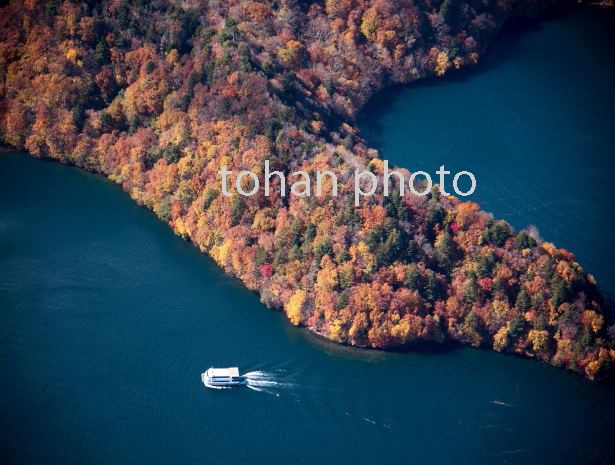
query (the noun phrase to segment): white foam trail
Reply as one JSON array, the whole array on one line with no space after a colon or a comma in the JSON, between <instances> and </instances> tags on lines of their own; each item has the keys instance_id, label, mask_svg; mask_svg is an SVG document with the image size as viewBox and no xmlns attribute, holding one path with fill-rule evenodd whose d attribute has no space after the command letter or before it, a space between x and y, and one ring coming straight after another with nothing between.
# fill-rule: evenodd
<instances>
[{"instance_id":1,"label":"white foam trail","mask_svg":"<svg viewBox=\"0 0 615 465\"><path fill-rule=\"evenodd\" d=\"M280 396L276 393L271 389L292 387L296 385L289 383L283 383L276 380L276 375L272 373L261 371L246 372L242 377L245 385L252 389L266 392Z\"/></svg>"},{"instance_id":2,"label":"white foam trail","mask_svg":"<svg viewBox=\"0 0 615 465\"><path fill-rule=\"evenodd\" d=\"M275 387L282 386L282 384L275 381L260 379L246 379L247 385L266 387Z\"/></svg>"},{"instance_id":3,"label":"white foam trail","mask_svg":"<svg viewBox=\"0 0 615 465\"><path fill-rule=\"evenodd\" d=\"M267 378L269 378L273 376L269 373L261 371L255 371L244 374L243 377L250 379Z\"/></svg>"},{"instance_id":4,"label":"white foam trail","mask_svg":"<svg viewBox=\"0 0 615 465\"><path fill-rule=\"evenodd\" d=\"M265 390L252 385L247 384L246 386L249 388L259 392L265 392Z\"/></svg>"},{"instance_id":5,"label":"white foam trail","mask_svg":"<svg viewBox=\"0 0 615 465\"><path fill-rule=\"evenodd\" d=\"M247 384L246 386L249 388L259 392L263 392L274 395L278 397L279 397L279 394L268 390L264 389L251 385Z\"/></svg>"}]
</instances>

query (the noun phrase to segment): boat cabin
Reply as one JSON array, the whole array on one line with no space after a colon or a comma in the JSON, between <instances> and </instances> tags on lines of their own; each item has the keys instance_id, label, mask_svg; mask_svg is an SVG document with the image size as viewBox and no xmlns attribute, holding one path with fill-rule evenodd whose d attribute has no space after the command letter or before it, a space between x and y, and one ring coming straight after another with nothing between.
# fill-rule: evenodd
<instances>
[{"instance_id":1,"label":"boat cabin","mask_svg":"<svg viewBox=\"0 0 615 465\"><path fill-rule=\"evenodd\" d=\"M204 384L224 386L236 385L240 384L239 371L237 367L225 368L214 368L212 367L202 374L202 380Z\"/></svg>"}]
</instances>

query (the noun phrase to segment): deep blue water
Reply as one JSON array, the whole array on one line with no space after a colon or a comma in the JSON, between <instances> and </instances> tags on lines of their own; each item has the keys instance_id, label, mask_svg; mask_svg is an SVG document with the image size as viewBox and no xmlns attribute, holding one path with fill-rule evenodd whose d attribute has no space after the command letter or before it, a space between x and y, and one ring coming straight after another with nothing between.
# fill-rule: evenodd
<instances>
[{"instance_id":1,"label":"deep blue water","mask_svg":"<svg viewBox=\"0 0 615 465\"><path fill-rule=\"evenodd\" d=\"M150 212L136 205L114 184L79 170L13 153L1 153L0 160L0 455L3 463L402 463L467 464L614 463L615 453L611 429L615 416L615 390L542 364L488 351L442 347L402 354L348 350L317 341L260 303L256 296L222 273L212 261L176 236ZM380 107L371 109L371 137L387 159L409 168L435 171L441 160L452 170L470 169L480 182L473 199L520 228L530 221L540 227L545 238L578 254L580 262L595 274L605 292L614 291L608 269L613 257L612 217L606 209L612 160L612 91L607 85L613 64L604 41L613 23L584 12L507 30L474 72L396 92ZM212 365L239 366L242 373L252 372L250 388L208 389L200 382L200 373ZM580 58L592 53L603 61Z\"/></svg>"}]
</instances>

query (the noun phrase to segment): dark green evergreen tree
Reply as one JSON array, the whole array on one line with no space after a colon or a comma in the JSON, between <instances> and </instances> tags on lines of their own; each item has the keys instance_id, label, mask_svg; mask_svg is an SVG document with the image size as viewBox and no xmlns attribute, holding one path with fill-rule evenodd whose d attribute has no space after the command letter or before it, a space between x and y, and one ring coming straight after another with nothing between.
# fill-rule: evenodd
<instances>
[{"instance_id":1,"label":"dark green evergreen tree","mask_svg":"<svg viewBox=\"0 0 615 465\"><path fill-rule=\"evenodd\" d=\"M175 163L179 161L180 157L180 150L178 146L169 142L163 151L163 156L167 163L168 164Z\"/></svg>"},{"instance_id":2,"label":"dark green evergreen tree","mask_svg":"<svg viewBox=\"0 0 615 465\"><path fill-rule=\"evenodd\" d=\"M584 327L581 337L580 342L581 348L586 349L592 345L592 341L593 339L592 334L588 327Z\"/></svg>"},{"instance_id":3,"label":"dark green evergreen tree","mask_svg":"<svg viewBox=\"0 0 615 465\"><path fill-rule=\"evenodd\" d=\"M289 254L289 261L297 261L295 260L303 261L303 256L301 250L299 246L295 244L291 248Z\"/></svg>"},{"instance_id":4,"label":"dark green evergreen tree","mask_svg":"<svg viewBox=\"0 0 615 465\"><path fill-rule=\"evenodd\" d=\"M272 264L274 268L275 269L276 269L282 264L286 262L286 260L284 258L284 254L280 251L279 251L275 254L274 259Z\"/></svg>"},{"instance_id":5,"label":"dark green evergreen tree","mask_svg":"<svg viewBox=\"0 0 615 465\"><path fill-rule=\"evenodd\" d=\"M448 25L452 24L458 12L459 4L459 0L444 0L440 8L439 13L443 18Z\"/></svg>"},{"instance_id":6,"label":"dark green evergreen tree","mask_svg":"<svg viewBox=\"0 0 615 465\"><path fill-rule=\"evenodd\" d=\"M428 227L431 229L437 224L441 224L444 220L446 216L446 211L434 202L430 202L427 212Z\"/></svg>"},{"instance_id":7,"label":"dark green evergreen tree","mask_svg":"<svg viewBox=\"0 0 615 465\"><path fill-rule=\"evenodd\" d=\"M203 210L206 211L208 210L212 203L217 197L219 193L218 189L213 188L209 188L204 195Z\"/></svg>"},{"instance_id":8,"label":"dark green evergreen tree","mask_svg":"<svg viewBox=\"0 0 615 465\"><path fill-rule=\"evenodd\" d=\"M331 77L328 77L325 81L325 85L324 83L325 88L327 91L327 93L331 96L334 94L335 90L333 81Z\"/></svg>"},{"instance_id":9,"label":"dark green evergreen tree","mask_svg":"<svg viewBox=\"0 0 615 465\"><path fill-rule=\"evenodd\" d=\"M302 226L300 221L298 218L294 218L291 223L290 229L291 235L290 243L292 247L295 245L300 246L301 244Z\"/></svg>"},{"instance_id":10,"label":"dark green evergreen tree","mask_svg":"<svg viewBox=\"0 0 615 465\"><path fill-rule=\"evenodd\" d=\"M523 333L525 329L526 323L525 319L521 313L517 313L516 317L513 320L510 324L508 330L509 337L513 340L517 340Z\"/></svg>"},{"instance_id":11,"label":"dark green evergreen tree","mask_svg":"<svg viewBox=\"0 0 615 465\"><path fill-rule=\"evenodd\" d=\"M529 249L536 248L537 244L536 240L532 237L528 235L525 231L521 231L516 235L515 240L515 245L518 250Z\"/></svg>"},{"instance_id":12,"label":"dark green evergreen tree","mask_svg":"<svg viewBox=\"0 0 615 465\"><path fill-rule=\"evenodd\" d=\"M130 11L128 7L125 3L121 3L118 7L116 11L116 18L118 21L120 27L123 31L128 28L130 24Z\"/></svg>"},{"instance_id":13,"label":"dark green evergreen tree","mask_svg":"<svg viewBox=\"0 0 615 465\"><path fill-rule=\"evenodd\" d=\"M379 225L375 225L365 236L363 241L368 248L371 253L375 253L382 240L382 229Z\"/></svg>"},{"instance_id":14,"label":"dark green evergreen tree","mask_svg":"<svg viewBox=\"0 0 615 465\"><path fill-rule=\"evenodd\" d=\"M341 248L335 256L335 260L337 264L342 264L346 262L350 259L350 256L346 249L342 248Z\"/></svg>"},{"instance_id":15,"label":"dark green evergreen tree","mask_svg":"<svg viewBox=\"0 0 615 465\"><path fill-rule=\"evenodd\" d=\"M111 56L110 51L105 40L101 38L95 48L95 57L98 62L103 65L110 63Z\"/></svg>"},{"instance_id":16,"label":"dark green evergreen tree","mask_svg":"<svg viewBox=\"0 0 615 465\"><path fill-rule=\"evenodd\" d=\"M404 285L411 291L418 290L419 287L420 275L417 265L415 263L411 263L406 273L404 281Z\"/></svg>"},{"instance_id":17,"label":"dark green evergreen tree","mask_svg":"<svg viewBox=\"0 0 615 465\"><path fill-rule=\"evenodd\" d=\"M45 9L45 14L49 17L55 16L58 10L59 4L58 0L49 0L46 2Z\"/></svg>"},{"instance_id":18,"label":"dark green evergreen tree","mask_svg":"<svg viewBox=\"0 0 615 465\"><path fill-rule=\"evenodd\" d=\"M455 248L449 228L447 226L436 246L436 256L439 266L442 270L449 271L452 265L452 260Z\"/></svg>"},{"instance_id":19,"label":"dark green evergreen tree","mask_svg":"<svg viewBox=\"0 0 615 465\"><path fill-rule=\"evenodd\" d=\"M352 268L343 268L338 274L338 283L339 287L343 290L351 287L353 284L354 273Z\"/></svg>"},{"instance_id":20,"label":"dark green evergreen tree","mask_svg":"<svg viewBox=\"0 0 615 465\"><path fill-rule=\"evenodd\" d=\"M82 105L81 104L77 104L73 109L72 115L73 117L73 121L78 131L81 132L82 130L87 117L84 109Z\"/></svg>"},{"instance_id":21,"label":"dark green evergreen tree","mask_svg":"<svg viewBox=\"0 0 615 465\"><path fill-rule=\"evenodd\" d=\"M240 222L243 215L247 207L245 203L244 196L237 193L233 196L231 212L231 218L233 226L236 226Z\"/></svg>"},{"instance_id":22,"label":"dark green evergreen tree","mask_svg":"<svg viewBox=\"0 0 615 465\"><path fill-rule=\"evenodd\" d=\"M133 135L137 130L139 126L139 119L137 115L135 114L131 114L128 119L128 135Z\"/></svg>"},{"instance_id":23,"label":"dark green evergreen tree","mask_svg":"<svg viewBox=\"0 0 615 465\"><path fill-rule=\"evenodd\" d=\"M166 195L162 200L155 208L154 210L158 217L163 221L167 222L171 221L172 217L171 216L171 212L170 197Z\"/></svg>"},{"instance_id":24,"label":"dark green evergreen tree","mask_svg":"<svg viewBox=\"0 0 615 465\"><path fill-rule=\"evenodd\" d=\"M570 291L570 287L568 283L562 279L558 273L554 273L554 276L552 280L551 289L552 293L551 302L556 310L563 303L568 300L568 298Z\"/></svg>"},{"instance_id":25,"label":"dark green evergreen tree","mask_svg":"<svg viewBox=\"0 0 615 465\"><path fill-rule=\"evenodd\" d=\"M408 240L406 246L405 254L405 258L408 262L413 263L411 262L416 262L418 257L418 248L414 240Z\"/></svg>"},{"instance_id":26,"label":"dark green evergreen tree","mask_svg":"<svg viewBox=\"0 0 615 465\"><path fill-rule=\"evenodd\" d=\"M530 300L527 293L526 289L523 284L519 293L516 300L516 305L518 312L523 313L527 313L530 309Z\"/></svg>"},{"instance_id":27,"label":"dark green evergreen tree","mask_svg":"<svg viewBox=\"0 0 615 465\"><path fill-rule=\"evenodd\" d=\"M477 268L476 270L478 278L483 278L490 277L495 263L495 259L493 251L489 250L488 252L480 257L477 263Z\"/></svg>"},{"instance_id":28,"label":"dark green evergreen tree","mask_svg":"<svg viewBox=\"0 0 615 465\"><path fill-rule=\"evenodd\" d=\"M377 262L382 264L389 265L398 258L403 249L403 243L401 234L398 229L394 228L388 235L388 236L382 247L381 246L376 254Z\"/></svg>"},{"instance_id":29,"label":"dark green evergreen tree","mask_svg":"<svg viewBox=\"0 0 615 465\"><path fill-rule=\"evenodd\" d=\"M145 41L150 44L154 44L157 43L157 39L155 29L153 25L148 28L145 39Z\"/></svg>"},{"instance_id":30,"label":"dark green evergreen tree","mask_svg":"<svg viewBox=\"0 0 615 465\"><path fill-rule=\"evenodd\" d=\"M311 222L307 224L306 229L304 236L304 242L311 242L316 236L317 228L315 224Z\"/></svg>"},{"instance_id":31,"label":"dark green evergreen tree","mask_svg":"<svg viewBox=\"0 0 615 465\"><path fill-rule=\"evenodd\" d=\"M330 238L325 238L322 242L318 243L315 249L315 255L314 257L317 263L319 263L325 255L333 256L333 250L331 240Z\"/></svg>"},{"instance_id":32,"label":"dark green evergreen tree","mask_svg":"<svg viewBox=\"0 0 615 465\"><path fill-rule=\"evenodd\" d=\"M440 296L441 291L440 286L435 273L431 270L427 270L427 282L424 289L424 297L428 302L432 303L436 301Z\"/></svg>"},{"instance_id":33,"label":"dark green evergreen tree","mask_svg":"<svg viewBox=\"0 0 615 465\"><path fill-rule=\"evenodd\" d=\"M459 45L456 39L454 38L450 41L449 47L448 56L451 61L459 55L460 50Z\"/></svg>"},{"instance_id":34,"label":"dark green evergreen tree","mask_svg":"<svg viewBox=\"0 0 615 465\"><path fill-rule=\"evenodd\" d=\"M471 305L477 300L478 296L478 287L476 281L476 275L474 271L470 271L468 274L468 282L466 283L466 287L464 295L464 300L466 304Z\"/></svg>"},{"instance_id":35,"label":"dark green evergreen tree","mask_svg":"<svg viewBox=\"0 0 615 465\"><path fill-rule=\"evenodd\" d=\"M269 255L266 249L261 246L259 246L255 255L255 256L254 260L256 264L260 266L263 265L268 264L269 260Z\"/></svg>"},{"instance_id":36,"label":"dark green evergreen tree","mask_svg":"<svg viewBox=\"0 0 615 465\"><path fill-rule=\"evenodd\" d=\"M482 236L484 241L489 242L496 247L502 247L507 239L511 236L510 229L509 225L505 221L500 221L496 222L490 221L487 228L483 231Z\"/></svg>"},{"instance_id":37,"label":"dark green evergreen tree","mask_svg":"<svg viewBox=\"0 0 615 465\"><path fill-rule=\"evenodd\" d=\"M478 318L474 310L471 310L466 316L464 320L465 328L466 332L471 333L476 333L478 330L479 325L478 327L479 321L478 323Z\"/></svg>"}]
</instances>

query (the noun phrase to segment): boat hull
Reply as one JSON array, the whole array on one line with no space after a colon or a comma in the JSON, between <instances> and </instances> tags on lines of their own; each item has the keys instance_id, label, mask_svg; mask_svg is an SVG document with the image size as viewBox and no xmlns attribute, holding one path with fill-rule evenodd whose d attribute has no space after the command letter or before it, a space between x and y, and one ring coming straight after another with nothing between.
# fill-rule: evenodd
<instances>
[{"instance_id":1,"label":"boat hull","mask_svg":"<svg viewBox=\"0 0 615 465\"><path fill-rule=\"evenodd\" d=\"M207 386L237 386L241 384L241 380L237 377L237 378L233 377L228 379L214 379L206 372L202 374L202 382Z\"/></svg>"}]
</instances>

